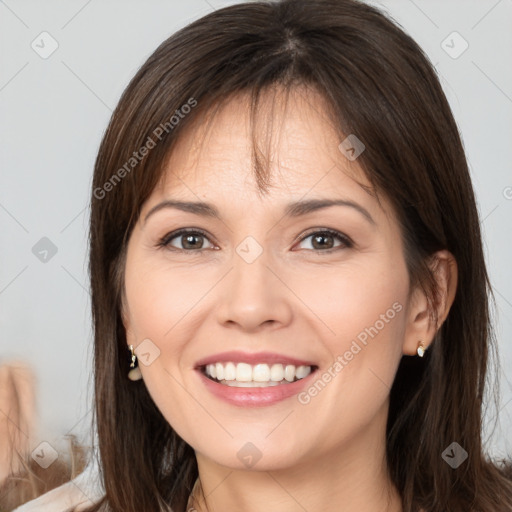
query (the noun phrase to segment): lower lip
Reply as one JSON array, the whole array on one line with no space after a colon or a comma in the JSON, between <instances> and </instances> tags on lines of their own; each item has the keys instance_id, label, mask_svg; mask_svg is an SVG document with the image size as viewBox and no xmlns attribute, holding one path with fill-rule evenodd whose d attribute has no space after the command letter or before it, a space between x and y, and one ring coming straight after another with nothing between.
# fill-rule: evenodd
<instances>
[{"instance_id":1,"label":"lower lip","mask_svg":"<svg viewBox=\"0 0 512 512\"><path fill-rule=\"evenodd\" d=\"M284 384L280 384L276 386L248 388L239 388L221 384L212 380L204 375L200 369L196 370L199 374L202 381L208 390L217 397L233 405L245 407L258 407L271 405L296 395L309 383L312 376L316 374L316 370L312 371L308 376L292 383Z\"/></svg>"}]
</instances>

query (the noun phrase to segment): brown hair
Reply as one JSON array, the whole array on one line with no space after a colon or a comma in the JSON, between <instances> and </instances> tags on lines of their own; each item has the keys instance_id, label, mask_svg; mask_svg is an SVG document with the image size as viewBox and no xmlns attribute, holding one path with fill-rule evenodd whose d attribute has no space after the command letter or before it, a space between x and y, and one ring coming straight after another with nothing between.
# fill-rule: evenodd
<instances>
[{"instance_id":1,"label":"brown hair","mask_svg":"<svg viewBox=\"0 0 512 512\"><path fill-rule=\"evenodd\" d=\"M357 160L375 191L384 194L391 202L400 221L411 285L424 288L433 311L437 300L434 278L428 266L428 257L441 248L451 251L458 263L458 291L448 316L423 359L403 357L391 391L387 435L387 456L390 475L402 496L404 511L506 511L512 507L511 467L488 460L481 441L482 409L490 351L496 349L489 313L490 285L484 259L477 208L462 143L448 103L431 63L416 43L394 22L375 8L354 0L286 0L238 4L216 11L186 26L161 44L136 73L121 98L102 141L94 171L90 225L90 271L95 342L95 412L106 497L88 510L130 512L168 510L183 511L198 473L194 452L173 430L153 402L142 380L135 384L128 380L129 360L121 313L126 245L143 204L163 175L165 161L184 127L241 91L251 94L251 116L255 114L261 94L278 87L286 91L300 85L319 91L330 107L329 115L340 134L355 134L367 147ZM468 460L453 470L440 455L454 440L468 452ZM255 173L262 191L268 178L255 139Z\"/></svg>"}]
</instances>

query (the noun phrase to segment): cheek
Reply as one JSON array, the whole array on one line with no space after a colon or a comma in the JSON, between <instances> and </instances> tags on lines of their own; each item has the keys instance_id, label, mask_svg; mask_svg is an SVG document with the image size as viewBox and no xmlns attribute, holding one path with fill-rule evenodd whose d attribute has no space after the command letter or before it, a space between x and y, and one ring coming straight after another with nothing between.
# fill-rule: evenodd
<instances>
[{"instance_id":1,"label":"cheek","mask_svg":"<svg viewBox=\"0 0 512 512\"><path fill-rule=\"evenodd\" d=\"M299 413L308 418L313 433L323 429L323 439L315 441L317 448L328 451L336 440L348 440L372 422L375 417L385 407L401 356L405 312L404 303L407 291L406 283L402 278L392 279L366 274L354 273L351 277L345 276L337 281L330 279L324 284L336 287L327 294L323 307L317 310L322 312L322 320L335 332L322 336L323 342L331 357L314 382L299 397L300 408ZM320 307L321 299L317 298L317 307ZM332 421L333 417L339 420Z\"/></svg>"},{"instance_id":2,"label":"cheek","mask_svg":"<svg viewBox=\"0 0 512 512\"><path fill-rule=\"evenodd\" d=\"M354 367L360 367L366 376L380 385L379 380L390 386L401 354L405 323L405 304L408 288L407 275L404 269L397 264L395 268L386 266L369 269L346 282L347 293L341 295L341 312L336 327L339 332L341 342L339 348Z\"/></svg>"},{"instance_id":3,"label":"cheek","mask_svg":"<svg viewBox=\"0 0 512 512\"><path fill-rule=\"evenodd\" d=\"M367 264L339 270L321 279L311 279L312 286L302 288L302 297L307 297L307 304L318 316L317 324L320 332L324 333L321 338L331 358L325 362L326 370L317 387L326 400L338 411L355 411L361 422L366 417L370 418L385 400L390 390L402 352L402 345L405 329L405 303L408 291L408 277L405 267L397 263L393 265L385 260L378 264ZM312 401L321 409L323 399L311 397ZM310 397L304 396L304 402L308 401Z\"/></svg>"},{"instance_id":4,"label":"cheek","mask_svg":"<svg viewBox=\"0 0 512 512\"><path fill-rule=\"evenodd\" d=\"M127 261L125 276L126 299L129 306L128 322L130 327L130 336L134 338L133 344L137 345L147 338L159 348L159 356L148 366L141 365L144 383L153 401L167 420L181 436L192 429L191 421L201 413L184 389L183 374L179 367L182 354L190 337L184 330L189 323L192 313L191 308L205 292L197 289L199 285L185 278L184 273L175 269L171 271L159 267L146 265L137 265L136 257Z\"/></svg>"},{"instance_id":5,"label":"cheek","mask_svg":"<svg viewBox=\"0 0 512 512\"><path fill-rule=\"evenodd\" d=\"M321 268L310 271L297 273L288 281L296 294L313 314L321 336L330 347L332 353L346 349L346 343L357 337L363 342L372 335L382 334L381 341L393 332L399 332L403 326L403 315L398 314L404 310L408 289L408 279L405 265L399 262L393 263L390 258L378 258L371 255L367 258L361 258L357 263L353 262L331 269Z\"/></svg>"},{"instance_id":6,"label":"cheek","mask_svg":"<svg viewBox=\"0 0 512 512\"><path fill-rule=\"evenodd\" d=\"M187 323L187 315L192 314L192 308L200 306L200 299L208 290L208 283L204 280L191 279L190 273L176 268L161 268L157 266L137 266L135 261L131 266L129 261L126 268L125 283L128 307L128 321L131 331L138 341L148 338L161 343L166 342L166 350L174 351L174 344L168 341L181 339L179 335L182 329Z\"/></svg>"},{"instance_id":7,"label":"cheek","mask_svg":"<svg viewBox=\"0 0 512 512\"><path fill-rule=\"evenodd\" d=\"M343 340L356 339L364 345L374 339L379 341L380 350L391 343L398 343L402 340L395 336L403 326L403 313L407 289L401 283L400 279L393 280L388 277L376 279L369 273L345 284L345 293L340 295L338 320L335 327Z\"/></svg>"}]
</instances>

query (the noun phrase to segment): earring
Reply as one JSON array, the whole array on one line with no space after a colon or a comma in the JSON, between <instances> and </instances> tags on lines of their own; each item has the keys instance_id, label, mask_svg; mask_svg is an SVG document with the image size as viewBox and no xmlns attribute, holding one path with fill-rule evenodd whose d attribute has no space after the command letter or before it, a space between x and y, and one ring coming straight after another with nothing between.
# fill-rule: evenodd
<instances>
[{"instance_id":1,"label":"earring","mask_svg":"<svg viewBox=\"0 0 512 512\"><path fill-rule=\"evenodd\" d=\"M128 376L128 378L133 381L136 381L142 379L142 375L139 366L135 366L135 362L137 361L137 356L134 354L133 345L129 345L129 349L131 353L131 361L130 368L133 368L129 371Z\"/></svg>"},{"instance_id":2,"label":"earring","mask_svg":"<svg viewBox=\"0 0 512 512\"><path fill-rule=\"evenodd\" d=\"M419 340L419 343L417 349L417 354L419 357L423 357L425 353L426 349L426 348L423 344L422 340Z\"/></svg>"}]
</instances>

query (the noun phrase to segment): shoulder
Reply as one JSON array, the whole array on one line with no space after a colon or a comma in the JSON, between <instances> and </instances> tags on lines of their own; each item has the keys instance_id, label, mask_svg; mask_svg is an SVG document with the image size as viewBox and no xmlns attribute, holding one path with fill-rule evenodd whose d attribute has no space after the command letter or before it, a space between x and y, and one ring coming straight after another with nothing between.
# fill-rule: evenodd
<instances>
[{"instance_id":1,"label":"shoulder","mask_svg":"<svg viewBox=\"0 0 512 512\"><path fill-rule=\"evenodd\" d=\"M99 500L104 494L103 488L98 479L97 469L96 465L90 463L84 471L74 479L32 500L17 508L13 512L64 512L73 507L77 507L77 512L84 509Z\"/></svg>"},{"instance_id":2,"label":"shoulder","mask_svg":"<svg viewBox=\"0 0 512 512\"><path fill-rule=\"evenodd\" d=\"M69 508L76 507L79 505L88 506L92 504L92 501L80 491L76 487L73 482L69 482L48 492L33 500L26 503L20 507L16 508L13 512L66 512Z\"/></svg>"}]
</instances>

